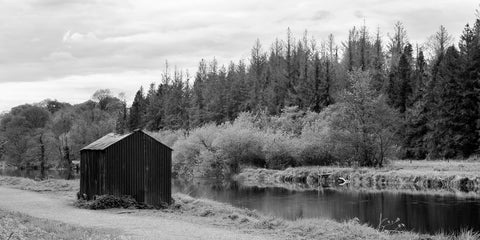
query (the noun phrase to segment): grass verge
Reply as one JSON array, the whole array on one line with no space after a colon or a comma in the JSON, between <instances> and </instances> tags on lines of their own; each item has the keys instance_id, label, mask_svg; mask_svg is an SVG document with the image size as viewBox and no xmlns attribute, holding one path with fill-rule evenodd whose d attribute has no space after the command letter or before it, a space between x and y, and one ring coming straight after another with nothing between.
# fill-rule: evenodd
<instances>
[{"instance_id":1,"label":"grass verge","mask_svg":"<svg viewBox=\"0 0 480 240\"><path fill-rule=\"evenodd\" d=\"M0 239L5 240L19 240L36 239L40 240L63 239L95 240L108 239L129 239L126 237L119 237L115 232L104 231L74 226L54 221L53 221L31 217L23 214L5 211L0 209Z\"/></svg>"}]
</instances>

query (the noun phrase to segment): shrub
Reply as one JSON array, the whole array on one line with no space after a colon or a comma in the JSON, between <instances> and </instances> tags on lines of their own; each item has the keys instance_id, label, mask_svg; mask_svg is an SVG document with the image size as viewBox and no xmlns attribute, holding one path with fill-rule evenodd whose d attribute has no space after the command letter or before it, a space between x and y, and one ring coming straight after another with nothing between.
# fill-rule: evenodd
<instances>
[{"instance_id":1,"label":"shrub","mask_svg":"<svg viewBox=\"0 0 480 240\"><path fill-rule=\"evenodd\" d=\"M299 157L301 166L309 166L313 165L318 166L324 166L333 164L336 161L333 155L323 146L319 144L306 144L303 149L302 149Z\"/></svg>"},{"instance_id":2,"label":"shrub","mask_svg":"<svg viewBox=\"0 0 480 240\"><path fill-rule=\"evenodd\" d=\"M198 159L199 165L194 172L194 177L202 177L221 178L225 176L227 174L226 171L225 161L224 161L218 157L215 153L207 150L201 151L198 157Z\"/></svg>"},{"instance_id":3,"label":"shrub","mask_svg":"<svg viewBox=\"0 0 480 240\"><path fill-rule=\"evenodd\" d=\"M170 147L173 147L174 145L178 140L185 139L186 132L183 130L174 130L176 131L168 130L164 130L166 131L151 132L149 133L161 139L161 142L166 145Z\"/></svg>"},{"instance_id":4,"label":"shrub","mask_svg":"<svg viewBox=\"0 0 480 240\"><path fill-rule=\"evenodd\" d=\"M216 150L213 145L213 141L220 135L223 130L223 127L210 124L194 130L187 138L178 141L174 144L173 148L174 150L172 158L172 162L174 174L187 178L193 177L195 170L199 167L201 160L199 160L199 156L202 151L208 151L215 152ZM195 174L197 176L203 174L200 172Z\"/></svg>"},{"instance_id":5,"label":"shrub","mask_svg":"<svg viewBox=\"0 0 480 240\"><path fill-rule=\"evenodd\" d=\"M232 125L225 129L222 135L217 138L214 143L215 148L218 152L218 157L224 160L229 169L229 172L234 173L238 172L240 165L249 165L263 167L265 166L265 158L262 151L263 142L258 129L252 128L241 128L235 125Z\"/></svg>"},{"instance_id":6,"label":"shrub","mask_svg":"<svg viewBox=\"0 0 480 240\"><path fill-rule=\"evenodd\" d=\"M270 136L267 135L264 139L265 143L263 149L263 151L265 154L267 168L272 169L284 169L288 167L293 167L298 165L296 159L297 154L298 142L288 136L284 134L271 134Z\"/></svg>"},{"instance_id":7,"label":"shrub","mask_svg":"<svg viewBox=\"0 0 480 240\"><path fill-rule=\"evenodd\" d=\"M122 196L104 195L96 196L94 200L87 201L80 199L77 201L75 205L80 208L83 208L95 210L101 209L120 208L148 209L152 209L153 207L143 203L138 203L135 199L130 196Z\"/></svg>"},{"instance_id":8,"label":"shrub","mask_svg":"<svg viewBox=\"0 0 480 240\"><path fill-rule=\"evenodd\" d=\"M181 140L175 143L172 158L172 162L173 174L185 177L189 177L193 176L193 168L197 161L197 157L200 153L200 146L199 146L188 139L184 139L186 140Z\"/></svg>"}]
</instances>

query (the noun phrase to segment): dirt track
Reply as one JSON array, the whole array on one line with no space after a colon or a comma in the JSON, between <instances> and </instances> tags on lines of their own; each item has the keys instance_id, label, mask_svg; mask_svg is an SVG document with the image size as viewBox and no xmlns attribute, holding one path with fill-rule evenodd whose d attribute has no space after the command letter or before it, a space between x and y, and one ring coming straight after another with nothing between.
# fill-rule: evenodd
<instances>
[{"instance_id":1,"label":"dirt track","mask_svg":"<svg viewBox=\"0 0 480 240\"><path fill-rule=\"evenodd\" d=\"M135 239L170 239L174 240L193 239L235 239L244 240L266 239L266 236L251 235L220 228L176 220L157 217L143 216L134 216L121 214L117 214L105 211L98 211L78 209L70 205L68 200L64 198L57 198L44 194L33 192L2 187L0 187L0 209L19 212L28 215L39 218L47 219L84 227L104 229L116 229Z\"/></svg>"}]
</instances>

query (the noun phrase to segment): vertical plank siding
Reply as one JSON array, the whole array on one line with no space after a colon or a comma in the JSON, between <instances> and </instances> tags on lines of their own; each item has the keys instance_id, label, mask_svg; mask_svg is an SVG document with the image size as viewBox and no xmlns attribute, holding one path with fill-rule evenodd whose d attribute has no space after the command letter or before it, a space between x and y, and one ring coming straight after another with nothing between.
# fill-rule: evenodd
<instances>
[{"instance_id":1,"label":"vertical plank siding","mask_svg":"<svg viewBox=\"0 0 480 240\"><path fill-rule=\"evenodd\" d=\"M171 154L172 150L155 139L141 131L135 131L135 132L103 150L82 150L80 166L81 174L80 193L86 195L87 199L91 199L96 195L100 195L107 194L120 196L125 195L129 195L135 198L139 202L157 206L166 203L171 203Z\"/></svg>"}]
</instances>

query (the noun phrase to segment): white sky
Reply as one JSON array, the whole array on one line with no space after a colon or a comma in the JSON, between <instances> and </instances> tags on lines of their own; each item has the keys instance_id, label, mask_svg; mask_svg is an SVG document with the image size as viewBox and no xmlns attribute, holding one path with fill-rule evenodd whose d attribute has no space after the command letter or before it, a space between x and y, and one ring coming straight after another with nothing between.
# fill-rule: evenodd
<instances>
[{"instance_id":1,"label":"white sky","mask_svg":"<svg viewBox=\"0 0 480 240\"><path fill-rule=\"evenodd\" d=\"M345 39L349 29L363 24L363 19L373 32L379 26L383 36L387 36L396 21L404 22L411 43L422 43L442 25L457 39L467 22L473 23L478 2L473 0L350 0L323 1L317 0L239 0L235 1L215 0L176 0L172 1L124 0L0 0L0 112L20 104L38 102L47 98L74 103L78 103L88 100L96 89L109 88L115 93L125 92L130 102L140 86L146 87L152 82L158 82L166 60L173 66L190 70L192 76L200 59L204 58L209 60L214 57L222 64L247 58L254 41L259 37L266 50L276 37L284 39L287 27L291 28L294 34L299 38L305 29L318 40L326 39L329 33L334 34L338 44Z\"/></svg>"}]
</instances>

